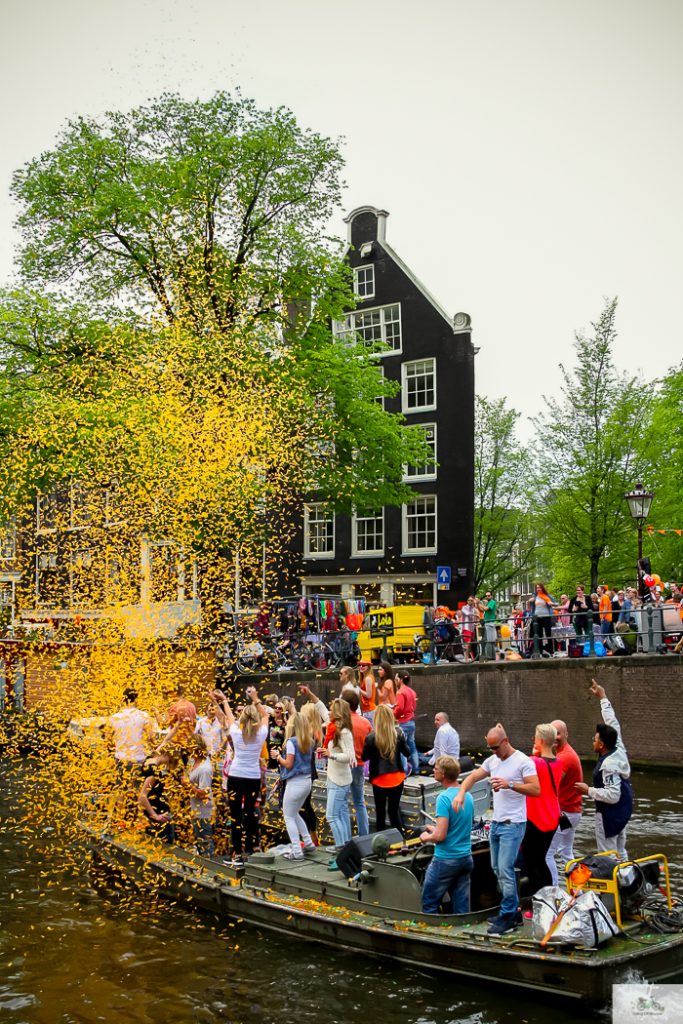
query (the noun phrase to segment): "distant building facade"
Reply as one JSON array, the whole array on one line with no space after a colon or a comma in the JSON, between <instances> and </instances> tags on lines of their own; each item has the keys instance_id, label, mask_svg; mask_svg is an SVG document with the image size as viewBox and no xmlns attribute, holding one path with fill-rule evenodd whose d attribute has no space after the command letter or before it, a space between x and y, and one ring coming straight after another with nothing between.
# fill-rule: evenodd
<instances>
[{"instance_id":1,"label":"distant building facade","mask_svg":"<svg viewBox=\"0 0 683 1024\"><path fill-rule=\"evenodd\" d=\"M400 395L384 401L387 411L404 414L406 423L422 430L434 456L422 466L405 466L405 480L414 490L414 499L401 507L384 507L372 515L336 515L323 504L312 501L305 506L299 542L302 592L365 598L374 603L445 603L454 607L468 596L472 583L474 483L474 356L469 315L460 312L451 319L386 241L386 211L367 206L356 209L347 217L349 250L346 256L353 271L357 306L343 321L332 325L340 339L352 331L370 343L382 341L390 350L378 356L386 378L400 382ZM442 589L437 589L437 571L441 571Z\"/></svg>"}]
</instances>

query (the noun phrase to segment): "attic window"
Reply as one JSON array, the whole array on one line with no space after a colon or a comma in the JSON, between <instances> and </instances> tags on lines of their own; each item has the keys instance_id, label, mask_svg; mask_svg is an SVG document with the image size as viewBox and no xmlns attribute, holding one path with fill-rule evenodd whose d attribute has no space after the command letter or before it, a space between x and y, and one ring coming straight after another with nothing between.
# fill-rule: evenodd
<instances>
[{"instance_id":1,"label":"attic window","mask_svg":"<svg viewBox=\"0 0 683 1024\"><path fill-rule=\"evenodd\" d=\"M367 299L374 298L375 292L375 282L374 265L370 264L354 269L354 291L357 297L361 299Z\"/></svg>"}]
</instances>

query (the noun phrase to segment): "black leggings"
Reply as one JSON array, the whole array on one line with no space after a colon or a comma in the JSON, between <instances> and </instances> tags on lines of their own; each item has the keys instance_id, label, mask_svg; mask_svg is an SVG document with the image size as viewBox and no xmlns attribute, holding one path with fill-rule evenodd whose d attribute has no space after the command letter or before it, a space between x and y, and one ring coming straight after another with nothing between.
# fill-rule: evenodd
<instances>
[{"instance_id":1,"label":"black leggings","mask_svg":"<svg viewBox=\"0 0 683 1024\"><path fill-rule=\"evenodd\" d=\"M403 781L396 787L383 787L372 784L376 814L376 831L383 831L386 827L386 818L387 804L389 818L391 825L402 832L404 827L400 809L400 801L404 786Z\"/></svg>"},{"instance_id":2,"label":"black leggings","mask_svg":"<svg viewBox=\"0 0 683 1024\"><path fill-rule=\"evenodd\" d=\"M538 636L539 642L539 648L542 650L545 646L546 653L553 654L552 631L552 616L541 616L534 619L533 627L535 631L533 635ZM546 637L546 642L543 646L543 636L544 632Z\"/></svg>"},{"instance_id":3,"label":"black leggings","mask_svg":"<svg viewBox=\"0 0 683 1024\"><path fill-rule=\"evenodd\" d=\"M245 848L247 855L253 853L258 840L259 820L256 805L261 786L261 780L229 776L227 792L231 825L231 838L234 854L241 855L243 851L243 832Z\"/></svg>"},{"instance_id":4,"label":"black leggings","mask_svg":"<svg viewBox=\"0 0 683 1024\"><path fill-rule=\"evenodd\" d=\"M546 855L556 830L542 832L531 822L527 821L525 834L521 846L521 854L523 862L523 872L528 880L528 888L525 887L524 895L532 896L541 888L552 885L552 878L550 870L546 862Z\"/></svg>"}]
</instances>

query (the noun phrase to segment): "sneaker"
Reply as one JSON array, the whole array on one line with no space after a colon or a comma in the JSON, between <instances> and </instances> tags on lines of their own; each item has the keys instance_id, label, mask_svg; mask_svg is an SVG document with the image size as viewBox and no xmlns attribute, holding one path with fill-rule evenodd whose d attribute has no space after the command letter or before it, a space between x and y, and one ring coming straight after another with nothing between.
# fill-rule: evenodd
<instances>
[{"instance_id":1,"label":"sneaker","mask_svg":"<svg viewBox=\"0 0 683 1024\"><path fill-rule=\"evenodd\" d=\"M244 866L244 859L240 856L233 856L229 865L234 868L240 868Z\"/></svg>"},{"instance_id":2,"label":"sneaker","mask_svg":"<svg viewBox=\"0 0 683 1024\"><path fill-rule=\"evenodd\" d=\"M283 853L283 859L290 861L301 861L304 859L303 854L297 855L290 851Z\"/></svg>"},{"instance_id":3,"label":"sneaker","mask_svg":"<svg viewBox=\"0 0 683 1024\"><path fill-rule=\"evenodd\" d=\"M519 926L515 915L500 915L498 919L490 922L487 931L487 935L503 935L513 931Z\"/></svg>"},{"instance_id":4,"label":"sneaker","mask_svg":"<svg viewBox=\"0 0 683 1024\"><path fill-rule=\"evenodd\" d=\"M329 871L334 871L339 870L337 864L336 857L329 862L327 869Z\"/></svg>"},{"instance_id":5,"label":"sneaker","mask_svg":"<svg viewBox=\"0 0 683 1024\"><path fill-rule=\"evenodd\" d=\"M313 843L310 845L303 845L303 854L309 856L315 855L316 847Z\"/></svg>"}]
</instances>

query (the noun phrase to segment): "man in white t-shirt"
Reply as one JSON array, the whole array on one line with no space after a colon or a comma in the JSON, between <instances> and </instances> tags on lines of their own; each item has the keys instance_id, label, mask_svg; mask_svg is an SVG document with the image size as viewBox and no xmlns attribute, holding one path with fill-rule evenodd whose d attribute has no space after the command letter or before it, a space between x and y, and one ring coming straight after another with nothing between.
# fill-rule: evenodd
<instances>
[{"instance_id":1,"label":"man in white t-shirt","mask_svg":"<svg viewBox=\"0 0 683 1024\"><path fill-rule=\"evenodd\" d=\"M154 722L151 715L136 707L137 693L133 688L127 688L123 694L124 706L109 718L107 724L107 735L114 746L114 757L120 764L142 766L154 739L155 731Z\"/></svg>"},{"instance_id":2,"label":"man in white t-shirt","mask_svg":"<svg viewBox=\"0 0 683 1024\"><path fill-rule=\"evenodd\" d=\"M486 742L492 753L481 766L466 777L452 803L453 809L458 812L463 806L464 796L476 781L490 777L493 794L493 818L490 831L490 848L491 862L502 896L499 915L490 920L488 931L490 935L503 935L521 924L515 873L515 865L526 827L527 816L526 807L527 796L540 796L540 785L535 765L528 756L512 747L502 724L498 723L486 734Z\"/></svg>"},{"instance_id":3,"label":"man in white t-shirt","mask_svg":"<svg viewBox=\"0 0 683 1024\"><path fill-rule=\"evenodd\" d=\"M156 733L155 722L151 715L136 706L137 692L130 686L123 692L123 708L109 717L106 728L106 736L109 743L113 745L119 791L113 810L123 818L133 805L132 798L136 795L141 783L141 773L145 760L154 744Z\"/></svg>"},{"instance_id":4,"label":"man in white t-shirt","mask_svg":"<svg viewBox=\"0 0 683 1024\"><path fill-rule=\"evenodd\" d=\"M228 735L218 718L218 713L215 701L211 696L206 706L206 714L197 716L195 734L200 735L204 741L210 757L215 757L224 745Z\"/></svg>"}]
</instances>

